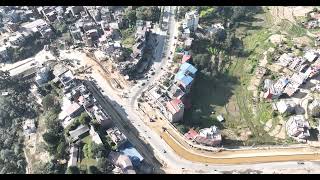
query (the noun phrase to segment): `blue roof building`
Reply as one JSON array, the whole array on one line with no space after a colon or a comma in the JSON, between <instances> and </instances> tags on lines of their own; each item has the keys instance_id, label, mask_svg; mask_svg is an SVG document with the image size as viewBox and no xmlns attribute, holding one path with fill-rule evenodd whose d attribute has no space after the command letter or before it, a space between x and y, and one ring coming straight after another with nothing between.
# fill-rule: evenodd
<instances>
[{"instance_id":1,"label":"blue roof building","mask_svg":"<svg viewBox=\"0 0 320 180\"><path fill-rule=\"evenodd\" d=\"M186 62L182 64L179 71L183 71L181 72L186 73L188 72L192 74L193 76L197 71L197 70L194 66L189 63Z\"/></svg>"},{"instance_id":2,"label":"blue roof building","mask_svg":"<svg viewBox=\"0 0 320 180\"><path fill-rule=\"evenodd\" d=\"M144 159L138 151L134 148L130 142L126 142L126 143L122 145L119 149L120 153L128 156L130 159L133 165L133 166L138 167L140 164Z\"/></svg>"}]
</instances>

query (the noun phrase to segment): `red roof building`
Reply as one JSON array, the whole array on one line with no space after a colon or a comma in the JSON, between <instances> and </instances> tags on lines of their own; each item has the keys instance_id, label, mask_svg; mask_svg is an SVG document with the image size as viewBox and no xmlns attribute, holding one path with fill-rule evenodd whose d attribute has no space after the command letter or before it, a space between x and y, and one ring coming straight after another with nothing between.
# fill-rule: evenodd
<instances>
[{"instance_id":1,"label":"red roof building","mask_svg":"<svg viewBox=\"0 0 320 180\"><path fill-rule=\"evenodd\" d=\"M182 64L189 61L191 59L191 55L183 55L182 60L181 64L182 62Z\"/></svg>"},{"instance_id":2,"label":"red roof building","mask_svg":"<svg viewBox=\"0 0 320 180\"><path fill-rule=\"evenodd\" d=\"M170 100L172 101L167 102L166 106L168 111L168 117L171 122L176 122L182 119L183 117L184 109L184 105L180 99L174 98L176 99Z\"/></svg>"}]
</instances>

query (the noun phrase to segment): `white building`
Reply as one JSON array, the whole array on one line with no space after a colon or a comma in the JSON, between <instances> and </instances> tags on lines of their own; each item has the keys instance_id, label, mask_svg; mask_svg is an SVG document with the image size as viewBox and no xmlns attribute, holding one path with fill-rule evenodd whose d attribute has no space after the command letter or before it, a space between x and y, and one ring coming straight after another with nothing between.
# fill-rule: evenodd
<instances>
[{"instance_id":1,"label":"white building","mask_svg":"<svg viewBox=\"0 0 320 180\"><path fill-rule=\"evenodd\" d=\"M114 143L118 146L119 146L123 143L126 142L127 138L117 127L113 127L115 128L110 128L106 131L107 133L111 138Z\"/></svg>"},{"instance_id":2,"label":"white building","mask_svg":"<svg viewBox=\"0 0 320 180\"><path fill-rule=\"evenodd\" d=\"M36 132L36 128L35 123L33 119L29 119L25 121L23 127L24 133L26 136Z\"/></svg>"},{"instance_id":3,"label":"white building","mask_svg":"<svg viewBox=\"0 0 320 180\"><path fill-rule=\"evenodd\" d=\"M282 114L286 112L290 113L294 111L295 109L296 104L292 101L288 100L281 100L277 102L274 105L274 110L278 110L280 114Z\"/></svg>"},{"instance_id":4,"label":"white building","mask_svg":"<svg viewBox=\"0 0 320 180\"><path fill-rule=\"evenodd\" d=\"M199 19L199 15L197 11L190 11L185 14L185 19L183 23L183 29L188 28L192 31L196 31L196 30L198 26Z\"/></svg>"},{"instance_id":5,"label":"white building","mask_svg":"<svg viewBox=\"0 0 320 180\"><path fill-rule=\"evenodd\" d=\"M24 37L21 33L17 33L16 35L12 36L9 37L9 41L12 45L16 46L20 46L25 42L25 38Z\"/></svg>"},{"instance_id":6,"label":"white building","mask_svg":"<svg viewBox=\"0 0 320 180\"><path fill-rule=\"evenodd\" d=\"M287 134L291 137L299 141L305 142L305 139L309 137L310 136L309 129L310 128L309 123L305 120L303 115L294 115L296 116L291 116L287 122L286 121L286 126Z\"/></svg>"},{"instance_id":7,"label":"white building","mask_svg":"<svg viewBox=\"0 0 320 180\"><path fill-rule=\"evenodd\" d=\"M49 70L49 68L47 67L42 67L37 73L37 74L35 78L36 83L40 86L45 83L48 82Z\"/></svg>"},{"instance_id":8,"label":"white building","mask_svg":"<svg viewBox=\"0 0 320 180\"><path fill-rule=\"evenodd\" d=\"M319 53L318 53L314 51L307 51L304 56L304 58L308 60L309 62L313 62L314 61L319 57Z\"/></svg>"},{"instance_id":9,"label":"white building","mask_svg":"<svg viewBox=\"0 0 320 180\"><path fill-rule=\"evenodd\" d=\"M316 117L320 115L320 113L315 111L316 108L320 108L320 100L318 99L314 100L313 101L313 102L309 104L308 109L310 111L307 113L313 116Z\"/></svg>"}]
</instances>

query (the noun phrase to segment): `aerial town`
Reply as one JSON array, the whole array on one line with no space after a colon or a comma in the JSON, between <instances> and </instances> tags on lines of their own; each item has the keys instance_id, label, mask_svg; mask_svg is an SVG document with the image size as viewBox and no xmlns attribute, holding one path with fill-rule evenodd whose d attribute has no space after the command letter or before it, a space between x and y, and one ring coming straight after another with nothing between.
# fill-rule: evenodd
<instances>
[{"instance_id":1,"label":"aerial town","mask_svg":"<svg viewBox=\"0 0 320 180\"><path fill-rule=\"evenodd\" d=\"M258 174L319 173L320 121L320 11L318 7L286 6L261 7L257 6L0 6L0 174L188 174L192 173L229 174Z\"/></svg>"}]
</instances>

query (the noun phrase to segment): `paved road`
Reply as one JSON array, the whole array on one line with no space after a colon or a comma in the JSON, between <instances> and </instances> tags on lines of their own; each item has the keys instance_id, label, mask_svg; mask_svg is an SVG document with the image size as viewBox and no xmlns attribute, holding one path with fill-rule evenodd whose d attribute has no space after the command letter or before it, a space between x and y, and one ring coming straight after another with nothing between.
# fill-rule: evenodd
<instances>
[{"instance_id":1,"label":"paved road","mask_svg":"<svg viewBox=\"0 0 320 180\"><path fill-rule=\"evenodd\" d=\"M137 149L143 156L146 160L149 163L155 166L155 168L159 168L159 166L161 166L148 150L150 150L151 149L146 146L146 143L142 142L138 136L140 136L138 134L134 132L134 128L130 126L132 126L128 121L128 120L123 114L119 113L119 109L114 109L116 108L115 103L109 102L109 100L103 95L101 93L98 89L93 83L89 81L85 81L84 83L88 89L93 95L97 100L97 101L107 112L111 117L116 126L118 127L121 132L125 134L128 139Z\"/></svg>"},{"instance_id":2,"label":"paved road","mask_svg":"<svg viewBox=\"0 0 320 180\"><path fill-rule=\"evenodd\" d=\"M175 7L171 7L164 10L170 10L169 15L169 25L168 29L169 35L167 36L168 38L164 41L168 41L163 44L162 42L158 44L158 45L155 51L155 57L156 61L160 61L160 63L155 62L154 65L155 70L155 74L148 80L150 81L144 81L145 83L146 84L142 87L137 87L132 88L131 92L132 93L128 95L132 97L131 98L130 105L133 106L139 95L152 83L162 75L163 71L161 68L165 68L167 63L168 63L168 58L169 56L172 61L173 57L173 53L172 55L170 55L170 51L174 51L174 46L173 46L175 39L174 41L174 36L176 36L178 32L177 29L178 29L177 24L175 21L174 14L175 10L174 12ZM159 34L166 34L166 33L160 30L159 29ZM162 57L163 53L164 52L165 52L165 54L164 58Z\"/></svg>"}]
</instances>

